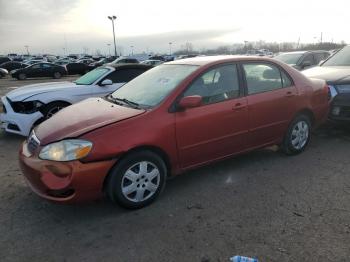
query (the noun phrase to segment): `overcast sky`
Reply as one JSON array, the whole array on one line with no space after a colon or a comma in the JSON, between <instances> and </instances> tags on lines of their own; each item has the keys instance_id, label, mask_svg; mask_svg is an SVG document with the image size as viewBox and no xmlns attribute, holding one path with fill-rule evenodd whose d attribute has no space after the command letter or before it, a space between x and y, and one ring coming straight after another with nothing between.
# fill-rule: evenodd
<instances>
[{"instance_id":1,"label":"overcast sky","mask_svg":"<svg viewBox=\"0 0 350 262\"><path fill-rule=\"evenodd\" d=\"M98 49L103 53L108 53L108 43L113 44L111 21L107 19L107 15L116 15L116 37L117 45L121 46L124 54L129 54L133 45L135 53L144 51L163 52L169 52L169 42L173 42L171 50L175 51L187 42L191 42L195 49L209 48L228 44L262 40L269 41L290 41L297 42L299 37L301 42L318 42L323 31L323 41L350 42L350 33L348 28L350 0L319 1L299 0L227 0L203 1L178 0L174 1L160 0L18 0L0 0L0 54L6 54L10 52L25 53L24 45L28 45L30 53L57 53L62 54L65 47L68 53L82 53L84 48L88 48L89 53L93 53Z\"/></svg>"}]
</instances>

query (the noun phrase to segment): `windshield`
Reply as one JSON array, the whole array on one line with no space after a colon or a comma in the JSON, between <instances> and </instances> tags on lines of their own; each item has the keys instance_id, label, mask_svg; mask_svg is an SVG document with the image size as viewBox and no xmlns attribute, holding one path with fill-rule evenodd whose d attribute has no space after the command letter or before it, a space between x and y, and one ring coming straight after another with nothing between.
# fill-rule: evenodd
<instances>
[{"instance_id":1,"label":"windshield","mask_svg":"<svg viewBox=\"0 0 350 262\"><path fill-rule=\"evenodd\" d=\"M97 68L93 70L84 75L75 81L76 84L81 85L90 85L92 84L107 72L110 70L106 68Z\"/></svg>"},{"instance_id":2,"label":"windshield","mask_svg":"<svg viewBox=\"0 0 350 262\"><path fill-rule=\"evenodd\" d=\"M142 74L133 80L123 86L112 94L112 98L126 99L130 101L146 107L153 107L160 103L170 92L176 88L178 84L198 68L198 66L190 65L161 65Z\"/></svg>"},{"instance_id":3,"label":"windshield","mask_svg":"<svg viewBox=\"0 0 350 262\"><path fill-rule=\"evenodd\" d=\"M285 54L282 54L275 57L274 58L287 64L297 64L298 60L300 59L303 54L303 53L289 53Z\"/></svg>"},{"instance_id":4,"label":"windshield","mask_svg":"<svg viewBox=\"0 0 350 262\"><path fill-rule=\"evenodd\" d=\"M346 46L331 57L324 63L323 62L322 66L350 66L350 46Z\"/></svg>"}]
</instances>

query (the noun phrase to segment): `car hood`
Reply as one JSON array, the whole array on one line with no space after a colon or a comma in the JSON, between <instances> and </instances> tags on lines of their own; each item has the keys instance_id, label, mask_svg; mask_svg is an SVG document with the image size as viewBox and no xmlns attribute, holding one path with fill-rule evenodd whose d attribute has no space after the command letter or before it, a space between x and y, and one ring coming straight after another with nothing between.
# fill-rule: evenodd
<instances>
[{"instance_id":1,"label":"car hood","mask_svg":"<svg viewBox=\"0 0 350 262\"><path fill-rule=\"evenodd\" d=\"M65 89L73 88L77 85L76 84L71 82L51 82L49 83L45 83L28 85L14 89L14 90L5 95L12 101L23 101L35 95L37 95L45 93L59 91Z\"/></svg>"},{"instance_id":2,"label":"car hood","mask_svg":"<svg viewBox=\"0 0 350 262\"><path fill-rule=\"evenodd\" d=\"M129 108L130 107L119 106L113 103L107 101L101 98L89 98L66 108L62 110L49 119L40 124L35 130L36 135L41 142L41 145L44 145L67 138L74 138L93 130L116 122L131 118L144 113L146 110Z\"/></svg>"},{"instance_id":3,"label":"car hood","mask_svg":"<svg viewBox=\"0 0 350 262\"><path fill-rule=\"evenodd\" d=\"M318 66L313 68L302 71L303 74L308 77L317 78L323 79L329 83L336 83L338 84L346 82L349 83L350 81L350 67L344 66Z\"/></svg>"}]
</instances>

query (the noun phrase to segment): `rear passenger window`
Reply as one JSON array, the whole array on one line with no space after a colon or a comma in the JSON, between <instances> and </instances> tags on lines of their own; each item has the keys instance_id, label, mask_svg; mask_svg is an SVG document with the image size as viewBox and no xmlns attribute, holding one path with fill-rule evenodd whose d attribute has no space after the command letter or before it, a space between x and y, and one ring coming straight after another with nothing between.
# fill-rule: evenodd
<instances>
[{"instance_id":1,"label":"rear passenger window","mask_svg":"<svg viewBox=\"0 0 350 262\"><path fill-rule=\"evenodd\" d=\"M239 96L239 85L237 69L237 65L223 65L215 68L205 73L194 81L189 88L185 91L184 96L189 96L198 95L202 97L203 104L208 104L215 103L234 98Z\"/></svg>"},{"instance_id":2,"label":"rear passenger window","mask_svg":"<svg viewBox=\"0 0 350 262\"><path fill-rule=\"evenodd\" d=\"M108 79L112 80L113 83L126 83L130 81L136 77L144 72L145 72L145 70L139 69L121 69L113 72L104 79Z\"/></svg>"},{"instance_id":3,"label":"rear passenger window","mask_svg":"<svg viewBox=\"0 0 350 262\"><path fill-rule=\"evenodd\" d=\"M248 93L249 95L259 93L265 92L282 88L284 85L282 81L280 70L275 66L268 64L254 63L249 64L244 64L243 66L245 74L247 85ZM286 79L286 85L288 85L288 82ZM290 79L289 81L289 85L291 85Z\"/></svg>"}]
</instances>

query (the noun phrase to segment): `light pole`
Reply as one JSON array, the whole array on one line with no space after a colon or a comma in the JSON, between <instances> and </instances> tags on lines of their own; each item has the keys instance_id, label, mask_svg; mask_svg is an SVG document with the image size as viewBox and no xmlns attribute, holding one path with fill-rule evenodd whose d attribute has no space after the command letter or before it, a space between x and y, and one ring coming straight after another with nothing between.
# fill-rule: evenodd
<instances>
[{"instance_id":1,"label":"light pole","mask_svg":"<svg viewBox=\"0 0 350 262\"><path fill-rule=\"evenodd\" d=\"M131 50L131 54L133 57L133 50L134 46L132 46L134 45L130 46Z\"/></svg>"},{"instance_id":2,"label":"light pole","mask_svg":"<svg viewBox=\"0 0 350 262\"><path fill-rule=\"evenodd\" d=\"M23 46L26 48L27 54L28 56L29 54L29 46L27 45Z\"/></svg>"},{"instance_id":3,"label":"light pole","mask_svg":"<svg viewBox=\"0 0 350 262\"><path fill-rule=\"evenodd\" d=\"M117 17L113 15L114 16L108 16L108 19L110 19L112 23L113 32L114 46L114 50L115 56L117 56L116 45L115 34L114 23L114 19L115 21Z\"/></svg>"},{"instance_id":4,"label":"light pole","mask_svg":"<svg viewBox=\"0 0 350 262\"><path fill-rule=\"evenodd\" d=\"M170 57L172 53L171 45L172 47L172 42L169 42L169 53Z\"/></svg>"},{"instance_id":5,"label":"light pole","mask_svg":"<svg viewBox=\"0 0 350 262\"><path fill-rule=\"evenodd\" d=\"M109 56L111 56L110 49L110 45L112 45L108 43L107 45L108 47Z\"/></svg>"}]
</instances>

